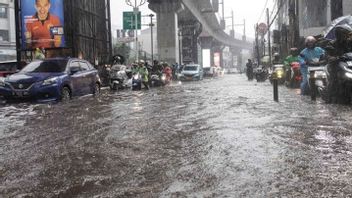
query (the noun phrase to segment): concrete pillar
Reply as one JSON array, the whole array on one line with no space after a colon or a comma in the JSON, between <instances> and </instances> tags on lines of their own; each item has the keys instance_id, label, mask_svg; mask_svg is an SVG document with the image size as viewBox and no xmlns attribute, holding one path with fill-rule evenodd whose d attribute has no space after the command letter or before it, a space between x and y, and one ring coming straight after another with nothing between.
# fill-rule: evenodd
<instances>
[{"instance_id":1,"label":"concrete pillar","mask_svg":"<svg viewBox=\"0 0 352 198\"><path fill-rule=\"evenodd\" d=\"M165 61L171 64L175 63L179 61L179 47L178 24L178 13L182 7L179 1L164 0L157 2L150 1L149 8L154 11L157 15L157 21L158 25L157 27L157 31L158 39L157 37L158 50L161 61Z\"/></svg>"}]
</instances>

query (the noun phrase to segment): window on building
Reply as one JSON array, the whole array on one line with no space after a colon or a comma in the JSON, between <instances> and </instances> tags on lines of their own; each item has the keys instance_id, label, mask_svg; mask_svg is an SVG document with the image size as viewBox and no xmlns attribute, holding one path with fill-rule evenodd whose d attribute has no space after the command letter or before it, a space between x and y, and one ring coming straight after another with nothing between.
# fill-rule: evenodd
<instances>
[{"instance_id":1,"label":"window on building","mask_svg":"<svg viewBox=\"0 0 352 198\"><path fill-rule=\"evenodd\" d=\"M0 30L0 41L9 41L9 31L7 30Z\"/></svg>"},{"instance_id":2,"label":"window on building","mask_svg":"<svg viewBox=\"0 0 352 198\"><path fill-rule=\"evenodd\" d=\"M342 16L343 16L343 4L342 0L334 0L331 4L331 20L334 20Z\"/></svg>"},{"instance_id":3,"label":"window on building","mask_svg":"<svg viewBox=\"0 0 352 198\"><path fill-rule=\"evenodd\" d=\"M6 4L0 4L0 18L7 18L7 11L8 13L7 9L8 9Z\"/></svg>"}]
</instances>

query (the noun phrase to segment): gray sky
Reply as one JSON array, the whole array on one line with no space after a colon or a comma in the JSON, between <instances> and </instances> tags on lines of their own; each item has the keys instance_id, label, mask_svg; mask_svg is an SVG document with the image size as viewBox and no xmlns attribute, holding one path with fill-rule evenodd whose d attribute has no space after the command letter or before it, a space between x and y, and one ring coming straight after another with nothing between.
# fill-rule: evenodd
<instances>
[{"instance_id":1,"label":"gray sky","mask_svg":"<svg viewBox=\"0 0 352 198\"><path fill-rule=\"evenodd\" d=\"M274 0L225 0L225 16L229 17L231 14L231 10L235 11L234 12L235 20L235 24L242 23L245 17L247 23L246 28L248 36L254 38L254 24L257 23L260 16L267 1L267 6L271 11L274 5ZM132 11L132 8L126 5L125 0L111 0L111 4L112 26L113 30L118 29L122 29L122 11ZM141 7L142 15L147 15L153 12L148 9L148 4ZM235 27L235 31L238 32L237 36L243 32L243 27ZM266 18L266 13L264 12L259 22L263 22L266 21L265 16ZM141 23L148 23L149 19L147 18ZM231 19L227 19L227 25L231 24Z\"/></svg>"}]
</instances>

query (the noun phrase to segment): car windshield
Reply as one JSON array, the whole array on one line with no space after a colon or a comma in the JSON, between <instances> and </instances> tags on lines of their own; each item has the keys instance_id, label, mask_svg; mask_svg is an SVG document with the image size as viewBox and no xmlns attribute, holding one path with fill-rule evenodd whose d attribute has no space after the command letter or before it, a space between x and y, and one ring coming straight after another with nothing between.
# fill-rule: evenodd
<instances>
[{"instance_id":1,"label":"car windshield","mask_svg":"<svg viewBox=\"0 0 352 198\"><path fill-rule=\"evenodd\" d=\"M60 73L65 71L66 69L67 64L67 60L47 60L43 61L36 61L29 64L20 72L22 73Z\"/></svg>"},{"instance_id":2,"label":"car windshield","mask_svg":"<svg viewBox=\"0 0 352 198\"><path fill-rule=\"evenodd\" d=\"M198 70L198 66L186 66L184 69L184 71L197 71Z\"/></svg>"}]
</instances>

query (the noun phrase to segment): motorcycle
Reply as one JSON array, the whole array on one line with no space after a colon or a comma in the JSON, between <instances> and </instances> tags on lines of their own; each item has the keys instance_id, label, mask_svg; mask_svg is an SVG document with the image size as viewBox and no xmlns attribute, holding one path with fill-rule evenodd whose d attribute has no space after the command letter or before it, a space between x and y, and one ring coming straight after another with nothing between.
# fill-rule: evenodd
<instances>
[{"instance_id":1,"label":"motorcycle","mask_svg":"<svg viewBox=\"0 0 352 198\"><path fill-rule=\"evenodd\" d=\"M319 96L322 96L324 90L327 85L327 80L326 67L325 65L323 66L308 67L308 83L311 97Z\"/></svg>"},{"instance_id":2,"label":"motorcycle","mask_svg":"<svg viewBox=\"0 0 352 198\"><path fill-rule=\"evenodd\" d=\"M143 89L142 88L142 79L141 75L137 73L138 74L134 74L132 78L132 90L134 91Z\"/></svg>"},{"instance_id":3,"label":"motorcycle","mask_svg":"<svg viewBox=\"0 0 352 198\"><path fill-rule=\"evenodd\" d=\"M259 67L255 69L254 74L255 72L255 77L258 83L259 82L265 82L267 80L268 76L268 72L266 68L264 67Z\"/></svg>"},{"instance_id":4,"label":"motorcycle","mask_svg":"<svg viewBox=\"0 0 352 198\"><path fill-rule=\"evenodd\" d=\"M352 92L352 52L350 52L345 54L339 58L337 64L329 64L327 71L327 85L324 90L323 95L323 100L328 103L345 103L347 104L351 102Z\"/></svg>"},{"instance_id":5,"label":"motorcycle","mask_svg":"<svg viewBox=\"0 0 352 198\"><path fill-rule=\"evenodd\" d=\"M302 76L300 70L300 63L298 62L292 62L286 72L286 86L290 88L299 88L302 80Z\"/></svg>"},{"instance_id":6,"label":"motorcycle","mask_svg":"<svg viewBox=\"0 0 352 198\"><path fill-rule=\"evenodd\" d=\"M277 64L273 66L273 70L269 77L270 83L272 84L274 79L277 79L278 80L278 84L281 85L285 83L286 77L285 79L285 74L284 65L280 64Z\"/></svg>"},{"instance_id":7,"label":"motorcycle","mask_svg":"<svg viewBox=\"0 0 352 198\"><path fill-rule=\"evenodd\" d=\"M166 77L165 73L164 75L163 73L160 77L158 74L152 74L150 80L150 84L152 87L156 87L163 86L167 84Z\"/></svg>"},{"instance_id":8,"label":"motorcycle","mask_svg":"<svg viewBox=\"0 0 352 198\"><path fill-rule=\"evenodd\" d=\"M116 90L123 89L129 87L128 83L129 79L126 69L126 66L120 65L114 65L108 70L109 72L109 86L111 90Z\"/></svg>"}]
</instances>

